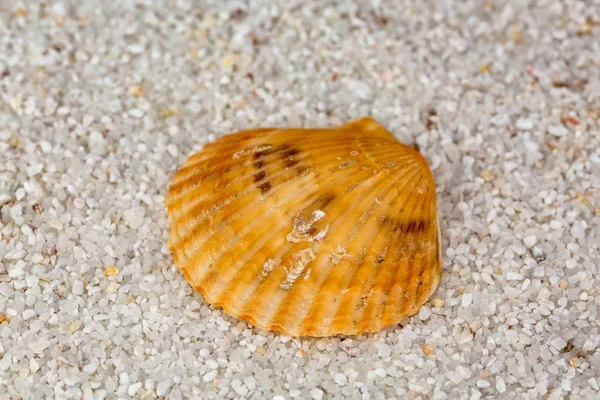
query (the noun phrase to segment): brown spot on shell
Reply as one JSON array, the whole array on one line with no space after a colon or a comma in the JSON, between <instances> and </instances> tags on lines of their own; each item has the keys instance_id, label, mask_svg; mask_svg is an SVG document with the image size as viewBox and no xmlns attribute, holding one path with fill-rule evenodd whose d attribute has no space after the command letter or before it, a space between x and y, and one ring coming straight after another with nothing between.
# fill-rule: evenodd
<instances>
[{"instance_id":1,"label":"brown spot on shell","mask_svg":"<svg viewBox=\"0 0 600 400\"><path fill-rule=\"evenodd\" d=\"M295 148L289 148L289 146L287 146L287 151L286 149L283 153L283 157L290 157L299 154L299 150Z\"/></svg>"},{"instance_id":2,"label":"brown spot on shell","mask_svg":"<svg viewBox=\"0 0 600 400\"><path fill-rule=\"evenodd\" d=\"M307 174L310 170L310 168L306 167L299 167L296 172L296 178L301 177Z\"/></svg>"},{"instance_id":3,"label":"brown spot on shell","mask_svg":"<svg viewBox=\"0 0 600 400\"><path fill-rule=\"evenodd\" d=\"M299 150L291 146L291 145L286 144L282 146L281 158L284 160L286 167L292 167L299 163L295 156L299 154L300 152Z\"/></svg>"},{"instance_id":4,"label":"brown spot on shell","mask_svg":"<svg viewBox=\"0 0 600 400\"><path fill-rule=\"evenodd\" d=\"M323 208L327 207L335 198L335 195L331 193L326 193L320 197L320 207Z\"/></svg>"},{"instance_id":5,"label":"brown spot on shell","mask_svg":"<svg viewBox=\"0 0 600 400\"><path fill-rule=\"evenodd\" d=\"M264 150L253 153L253 157L254 159L258 159L264 157L272 152L269 151L271 150Z\"/></svg>"},{"instance_id":6,"label":"brown spot on shell","mask_svg":"<svg viewBox=\"0 0 600 400\"><path fill-rule=\"evenodd\" d=\"M286 161L286 167L292 167L296 165L299 161L293 158L288 158Z\"/></svg>"},{"instance_id":7,"label":"brown spot on shell","mask_svg":"<svg viewBox=\"0 0 600 400\"><path fill-rule=\"evenodd\" d=\"M422 220L416 221L418 220L413 220L407 223L404 223L400 229L403 232L410 234L421 233L425 231L428 227L430 222Z\"/></svg>"},{"instance_id":8,"label":"brown spot on shell","mask_svg":"<svg viewBox=\"0 0 600 400\"><path fill-rule=\"evenodd\" d=\"M264 179L266 175L266 172L263 170L260 171L253 175L254 182L258 182Z\"/></svg>"},{"instance_id":9,"label":"brown spot on shell","mask_svg":"<svg viewBox=\"0 0 600 400\"><path fill-rule=\"evenodd\" d=\"M272 186L271 182L267 181L258 186L258 187L261 191L263 194L268 192L271 190Z\"/></svg>"}]
</instances>

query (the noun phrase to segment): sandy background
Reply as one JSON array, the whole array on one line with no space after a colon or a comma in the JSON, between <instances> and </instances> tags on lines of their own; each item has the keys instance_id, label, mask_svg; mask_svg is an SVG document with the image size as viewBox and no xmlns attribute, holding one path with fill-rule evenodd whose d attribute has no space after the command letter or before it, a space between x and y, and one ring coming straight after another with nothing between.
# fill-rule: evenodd
<instances>
[{"instance_id":1,"label":"sandy background","mask_svg":"<svg viewBox=\"0 0 600 400\"><path fill-rule=\"evenodd\" d=\"M228 398L271 399L528 399L599 399L600 337L598 323L600 251L600 4L597 0L427 1L25 1L2 0L0 8L0 399ZM418 315L378 333L349 338L295 339L256 329L213 308L191 290L174 266L165 242L169 232L163 200L174 170L193 152L223 134L243 128L263 126L334 126L364 115L371 115L406 143L419 145L437 178L445 273L439 289Z\"/></svg>"}]
</instances>

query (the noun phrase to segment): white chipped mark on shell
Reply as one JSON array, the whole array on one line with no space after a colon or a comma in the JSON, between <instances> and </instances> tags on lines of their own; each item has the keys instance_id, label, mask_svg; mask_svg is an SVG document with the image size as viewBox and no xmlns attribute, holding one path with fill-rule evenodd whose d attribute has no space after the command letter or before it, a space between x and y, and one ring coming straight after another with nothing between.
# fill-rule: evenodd
<instances>
[{"instance_id":1,"label":"white chipped mark on shell","mask_svg":"<svg viewBox=\"0 0 600 400\"><path fill-rule=\"evenodd\" d=\"M348 167L352 166L358 163L358 160L354 159L352 159L344 162L338 165L338 169L341 170Z\"/></svg>"},{"instance_id":2,"label":"white chipped mark on shell","mask_svg":"<svg viewBox=\"0 0 600 400\"><path fill-rule=\"evenodd\" d=\"M273 269L281 263L281 258L269 258L263 265L263 266L259 274L260 278L265 278Z\"/></svg>"},{"instance_id":3,"label":"white chipped mark on shell","mask_svg":"<svg viewBox=\"0 0 600 400\"><path fill-rule=\"evenodd\" d=\"M346 259L352 258L347 253L346 249L340 245L338 244L336 248L331 250L331 254L329 256L334 265L337 265L341 260Z\"/></svg>"},{"instance_id":4,"label":"white chipped mark on shell","mask_svg":"<svg viewBox=\"0 0 600 400\"><path fill-rule=\"evenodd\" d=\"M377 196L374 203L372 203L370 207L363 214L359 220L356 226L350 231L349 236L349 240L353 241L357 235L359 231L364 225L368 219L372 216L377 206L382 204L382 201Z\"/></svg>"},{"instance_id":5,"label":"white chipped mark on shell","mask_svg":"<svg viewBox=\"0 0 600 400\"><path fill-rule=\"evenodd\" d=\"M258 146L241 150L233 154L232 158L235 159L245 156L263 151L265 151L269 150L274 146L270 145L262 145Z\"/></svg>"},{"instance_id":6,"label":"white chipped mark on shell","mask_svg":"<svg viewBox=\"0 0 600 400\"><path fill-rule=\"evenodd\" d=\"M324 239L328 232L329 228L329 224L325 226L325 228L318 232L314 237L314 239L320 242Z\"/></svg>"},{"instance_id":7,"label":"white chipped mark on shell","mask_svg":"<svg viewBox=\"0 0 600 400\"><path fill-rule=\"evenodd\" d=\"M299 278L305 269L308 264L312 261L316 259L316 257L311 247L293 254L292 258L293 260L291 265L288 270L288 268L284 267L286 273L286 277L282 283L281 281L280 287L285 290L289 290L293 285L295 281Z\"/></svg>"},{"instance_id":8,"label":"white chipped mark on shell","mask_svg":"<svg viewBox=\"0 0 600 400\"><path fill-rule=\"evenodd\" d=\"M308 268L305 273L303 278L305 281L309 279L310 277L312 269Z\"/></svg>"},{"instance_id":9,"label":"white chipped mark on shell","mask_svg":"<svg viewBox=\"0 0 600 400\"><path fill-rule=\"evenodd\" d=\"M349 193L361 184L361 182L355 182L347 186L344 190L345 193Z\"/></svg>"},{"instance_id":10,"label":"white chipped mark on shell","mask_svg":"<svg viewBox=\"0 0 600 400\"><path fill-rule=\"evenodd\" d=\"M316 210L311 213L310 217L306 219L300 214L294 218L292 231L286 236L288 242L298 243L303 241L310 242L315 241L313 240L322 241L325 237L329 228L329 223L320 231L314 234L309 234L309 232L315 223L322 219L326 216L326 213L320 210Z\"/></svg>"}]
</instances>

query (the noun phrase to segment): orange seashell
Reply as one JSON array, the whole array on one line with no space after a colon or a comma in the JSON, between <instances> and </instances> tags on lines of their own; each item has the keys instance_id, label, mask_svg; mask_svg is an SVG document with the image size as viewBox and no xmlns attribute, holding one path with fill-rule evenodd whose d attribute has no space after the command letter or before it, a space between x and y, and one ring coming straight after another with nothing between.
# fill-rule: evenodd
<instances>
[{"instance_id":1,"label":"orange seashell","mask_svg":"<svg viewBox=\"0 0 600 400\"><path fill-rule=\"evenodd\" d=\"M243 131L222 137L191 157L175 175L166 200L172 224L169 244L177 264L189 282L212 306L220 306L229 314L265 329L276 330L294 336L324 336L377 331L417 312L435 290L441 278L441 260L435 184L428 165L419 152L398 142L393 135L372 119L364 118L334 129L260 129Z\"/></svg>"}]
</instances>

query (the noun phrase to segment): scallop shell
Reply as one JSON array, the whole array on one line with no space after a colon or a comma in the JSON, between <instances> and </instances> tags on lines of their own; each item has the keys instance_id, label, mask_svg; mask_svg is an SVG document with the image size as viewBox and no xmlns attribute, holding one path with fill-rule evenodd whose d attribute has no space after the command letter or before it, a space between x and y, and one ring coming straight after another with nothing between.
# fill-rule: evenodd
<instances>
[{"instance_id":1,"label":"scallop shell","mask_svg":"<svg viewBox=\"0 0 600 400\"><path fill-rule=\"evenodd\" d=\"M229 314L261 328L280 331L292 336L324 336L377 331L417 312L435 290L441 278L440 240L437 216L435 183L427 163L420 153L398 142L393 135L372 119L364 118L334 129L260 129L243 131L223 137L189 158L175 176L166 200L172 226L169 242L176 263L192 286L213 306L220 306Z\"/></svg>"}]
</instances>

